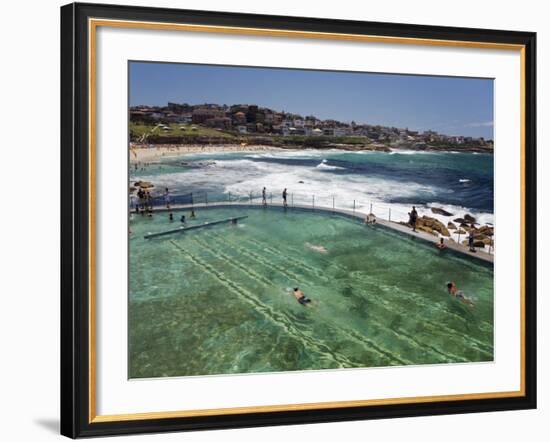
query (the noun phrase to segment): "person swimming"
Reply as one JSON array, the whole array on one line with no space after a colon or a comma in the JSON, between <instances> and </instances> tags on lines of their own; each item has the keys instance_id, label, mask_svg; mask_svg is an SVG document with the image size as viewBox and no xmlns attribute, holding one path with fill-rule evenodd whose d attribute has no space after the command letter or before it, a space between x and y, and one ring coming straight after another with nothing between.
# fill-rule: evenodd
<instances>
[{"instance_id":1,"label":"person swimming","mask_svg":"<svg viewBox=\"0 0 550 442\"><path fill-rule=\"evenodd\" d=\"M313 245L308 242L304 244L309 248L320 253L328 253L328 251L324 246L318 245Z\"/></svg>"},{"instance_id":2,"label":"person swimming","mask_svg":"<svg viewBox=\"0 0 550 442\"><path fill-rule=\"evenodd\" d=\"M469 298L464 295L463 291L459 290L454 282L449 282L447 283L447 287L448 293L452 296L453 296L462 302L462 303L467 304L473 307L474 305L473 301Z\"/></svg>"},{"instance_id":3,"label":"person swimming","mask_svg":"<svg viewBox=\"0 0 550 442\"><path fill-rule=\"evenodd\" d=\"M305 294L297 287L293 289L293 294L297 300L301 305L305 306L309 303L311 303L311 300L305 296Z\"/></svg>"}]
</instances>

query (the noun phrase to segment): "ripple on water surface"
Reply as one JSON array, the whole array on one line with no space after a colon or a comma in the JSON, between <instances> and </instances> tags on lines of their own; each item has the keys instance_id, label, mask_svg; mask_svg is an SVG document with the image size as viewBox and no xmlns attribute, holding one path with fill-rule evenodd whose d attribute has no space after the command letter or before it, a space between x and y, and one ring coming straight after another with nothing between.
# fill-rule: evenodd
<instances>
[{"instance_id":1,"label":"ripple on water surface","mask_svg":"<svg viewBox=\"0 0 550 442\"><path fill-rule=\"evenodd\" d=\"M347 219L319 214L239 209L212 209L199 211L195 220L189 220L188 225L240 215L249 215L237 225L228 224L147 240L142 235L174 228L178 222L169 223L167 214L155 214L154 219L138 216L131 219L129 317L129 374L131 378L260 372L488 361L493 361L493 272L491 268L465 258L437 250L431 246L380 227L366 226ZM475 308L470 308L449 297L444 284L453 279L464 292L475 300ZM297 286L314 301L310 307L302 307L291 294L291 289Z\"/></svg>"}]
</instances>

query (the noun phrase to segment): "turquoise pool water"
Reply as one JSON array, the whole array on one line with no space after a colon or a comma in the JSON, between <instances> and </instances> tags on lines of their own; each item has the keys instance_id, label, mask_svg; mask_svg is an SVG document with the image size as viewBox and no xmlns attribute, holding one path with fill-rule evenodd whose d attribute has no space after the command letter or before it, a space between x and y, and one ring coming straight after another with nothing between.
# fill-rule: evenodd
<instances>
[{"instance_id":1,"label":"turquoise pool water","mask_svg":"<svg viewBox=\"0 0 550 442\"><path fill-rule=\"evenodd\" d=\"M349 219L317 213L237 208L200 210L195 220L189 220L189 212L173 212L177 221L181 213L187 214L189 225L236 216L249 215L236 225L228 224L147 240L142 235L178 227L180 221L168 222L168 213L156 213L152 219L134 214L130 223L129 374L131 378L304 370L488 361L493 361L493 273L492 268L377 226L366 226ZM473 309L448 296L445 284L451 279L476 302ZM296 285L314 301L310 307L301 306L289 292ZM325 246L327 253L320 252L316 246Z\"/></svg>"}]
</instances>

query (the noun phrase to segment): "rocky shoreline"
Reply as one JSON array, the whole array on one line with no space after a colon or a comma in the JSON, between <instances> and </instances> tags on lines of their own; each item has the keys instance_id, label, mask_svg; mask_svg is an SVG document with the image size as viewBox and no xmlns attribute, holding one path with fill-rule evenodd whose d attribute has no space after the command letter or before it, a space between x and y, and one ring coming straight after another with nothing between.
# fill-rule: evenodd
<instances>
[{"instance_id":1,"label":"rocky shoreline","mask_svg":"<svg viewBox=\"0 0 550 442\"><path fill-rule=\"evenodd\" d=\"M494 247L494 227L488 224L482 225L478 225L474 216L466 214L462 217L457 217L445 224L437 218L424 215L418 218L416 224L416 229L423 232L436 236L446 237L453 241L452 235L460 236L464 235L464 239L460 243L467 246L469 241L467 237L473 230L474 238L473 246L476 248ZM454 216L454 215L442 209L436 208L430 208L434 214L439 214L445 216ZM400 224L412 227L408 222L400 222Z\"/></svg>"}]
</instances>

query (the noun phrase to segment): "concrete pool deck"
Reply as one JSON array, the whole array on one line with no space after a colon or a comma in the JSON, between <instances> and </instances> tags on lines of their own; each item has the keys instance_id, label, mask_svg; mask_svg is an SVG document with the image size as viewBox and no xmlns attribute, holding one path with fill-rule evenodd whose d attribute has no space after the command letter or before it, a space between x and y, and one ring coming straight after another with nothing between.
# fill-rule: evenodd
<instances>
[{"instance_id":1,"label":"concrete pool deck","mask_svg":"<svg viewBox=\"0 0 550 442\"><path fill-rule=\"evenodd\" d=\"M173 205L169 208L163 207L154 208L154 212L169 212L173 210L179 210L229 208L269 209L284 210L283 204L277 203L271 203L264 205L260 203L241 201L235 201L233 202L219 202ZM342 216L350 219L362 221L363 223L368 214L364 212L319 206L315 206L294 204L293 206L288 205L286 209L292 211L315 212L319 212L331 215ZM408 227L396 222L386 220L376 217L376 225L382 226L389 229L432 244L435 246L440 241L439 237L428 233L419 231L414 232ZM454 241L445 240L445 244L448 249L471 258L477 259L487 263L494 263L494 255L478 249L475 253L470 252L467 247Z\"/></svg>"}]
</instances>

